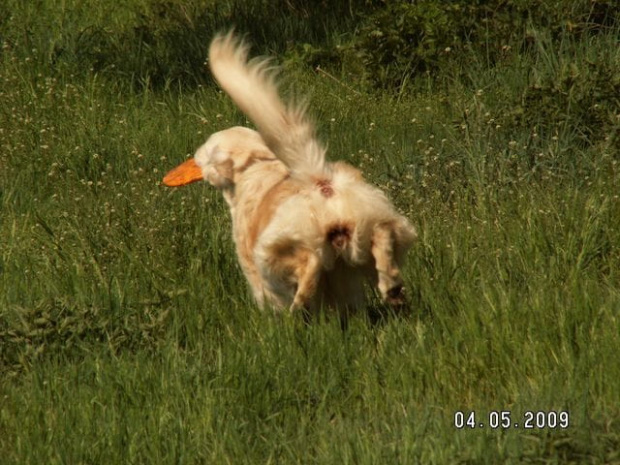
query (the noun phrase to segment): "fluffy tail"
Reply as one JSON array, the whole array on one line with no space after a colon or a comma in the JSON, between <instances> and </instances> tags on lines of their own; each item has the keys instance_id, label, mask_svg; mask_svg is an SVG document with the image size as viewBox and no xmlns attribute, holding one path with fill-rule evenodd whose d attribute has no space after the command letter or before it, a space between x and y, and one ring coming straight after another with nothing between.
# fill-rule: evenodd
<instances>
[{"instance_id":1,"label":"fluffy tail","mask_svg":"<svg viewBox=\"0 0 620 465\"><path fill-rule=\"evenodd\" d=\"M296 176L324 176L326 167L325 162L325 149L316 138L314 126L305 115L304 105L288 106L281 101L273 70L269 65L269 59L255 59L248 61L248 45L235 37L230 31L227 35L217 35L210 45L209 60L212 72L221 87L257 127L267 145L279 159L283 161Z\"/></svg>"}]
</instances>

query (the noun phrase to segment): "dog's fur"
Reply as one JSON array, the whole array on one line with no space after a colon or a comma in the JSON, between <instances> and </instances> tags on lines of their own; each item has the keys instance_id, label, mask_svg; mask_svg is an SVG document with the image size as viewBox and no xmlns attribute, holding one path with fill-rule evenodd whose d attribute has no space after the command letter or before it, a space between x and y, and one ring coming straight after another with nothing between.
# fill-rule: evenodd
<instances>
[{"instance_id":1,"label":"dog's fur","mask_svg":"<svg viewBox=\"0 0 620 465\"><path fill-rule=\"evenodd\" d=\"M382 298L391 305L403 305L404 299L400 270L407 251L416 237L415 229L393 206L380 190L366 183L358 170L343 162L328 163L325 159L325 149L315 136L315 129L301 106L286 106L280 99L273 73L268 68L268 60L247 60L248 46L230 34L215 37L210 47L209 58L211 71L223 89L258 128L258 132L242 127L235 127L213 134L195 155L195 162L201 167L204 178L222 191L231 211L234 239L240 263L259 304L282 308L315 310L322 305L336 307L345 312L364 305L364 283L369 280L379 288Z\"/></svg>"}]
</instances>

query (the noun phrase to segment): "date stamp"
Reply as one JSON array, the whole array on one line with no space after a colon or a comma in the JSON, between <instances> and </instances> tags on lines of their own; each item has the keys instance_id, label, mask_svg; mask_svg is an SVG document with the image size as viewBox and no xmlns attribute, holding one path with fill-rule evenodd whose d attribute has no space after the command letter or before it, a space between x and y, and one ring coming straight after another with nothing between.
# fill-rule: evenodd
<instances>
[{"instance_id":1,"label":"date stamp","mask_svg":"<svg viewBox=\"0 0 620 465\"><path fill-rule=\"evenodd\" d=\"M458 429L515 429L536 430L549 429L565 429L569 427L570 423L570 416L568 411L526 411L520 415L514 414L510 411L491 411L486 414L479 414L474 411L465 412L457 410L454 414L454 427Z\"/></svg>"}]
</instances>

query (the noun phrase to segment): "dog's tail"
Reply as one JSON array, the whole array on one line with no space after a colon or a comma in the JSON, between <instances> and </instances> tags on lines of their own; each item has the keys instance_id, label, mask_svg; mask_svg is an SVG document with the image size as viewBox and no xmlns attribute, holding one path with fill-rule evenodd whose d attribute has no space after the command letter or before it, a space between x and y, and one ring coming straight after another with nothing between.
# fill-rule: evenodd
<instances>
[{"instance_id":1,"label":"dog's tail","mask_svg":"<svg viewBox=\"0 0 620 465\"><path fill-rule=\"evenodd\" d=\"M316 138L314 124L306 117L304 105L285 105L280 98L273 70L270 66L268 59L255 59L248 61L248 45L234 36L233 32L223 35L218 35L210 45L209 60L212 72L221 87L256 126L267 145L281 161L287 165L293 174L297 176L323 178L326 172L325 149Z\"/></svg>"}]
</instances>

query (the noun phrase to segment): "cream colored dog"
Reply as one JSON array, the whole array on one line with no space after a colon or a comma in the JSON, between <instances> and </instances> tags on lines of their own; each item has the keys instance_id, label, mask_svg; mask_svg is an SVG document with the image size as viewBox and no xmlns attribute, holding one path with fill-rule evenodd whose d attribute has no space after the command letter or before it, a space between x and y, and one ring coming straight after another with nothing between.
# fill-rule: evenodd
<instances>
[{"instance_id":1,"label":"cream colored dog","mask_svg":"<svg viewBox=\"0 0 620 465\"><path fill-rule=\"evenodd\" d=\"M213 134L197 151L195 156L167 174L164 184L177 187L203 178L222 191L231 211L234 239L240 264L259 304L282 308L315 310L322 305L338 308L345 313L364 305L364 283L370 281L377 286L384 301L392 305L403 305L404 297L400 267L416 235L415 229L393 206L380 190L366 183L358 170L342 162L328 163L325 159L325 149L316 138L314 128L302 107L283 105L267 60L247 60L248 46L230 34L215 37L210 47L209 58L211 70L220 85L240 108L257 126L258 132L247 128L235 127Z\"/></svg>"}]
</instances>

